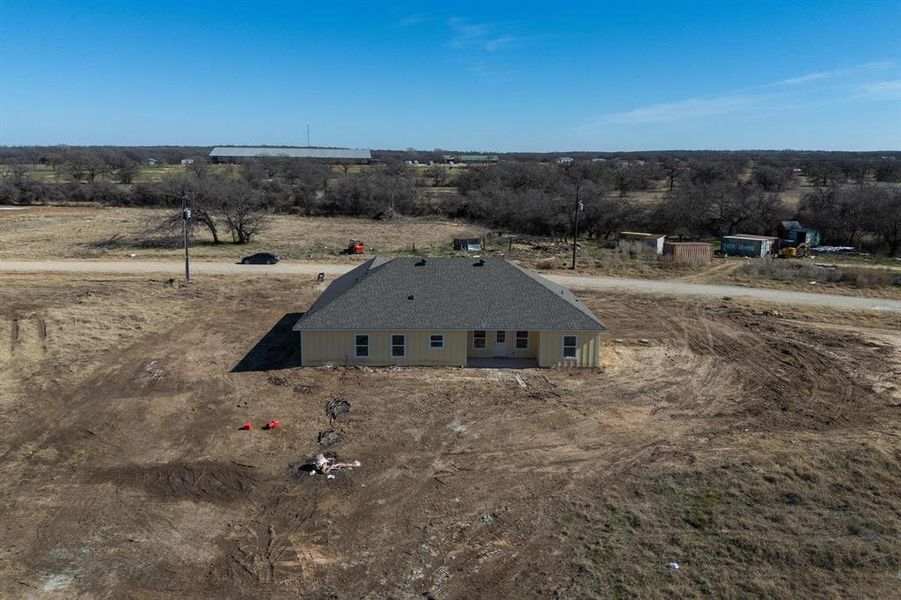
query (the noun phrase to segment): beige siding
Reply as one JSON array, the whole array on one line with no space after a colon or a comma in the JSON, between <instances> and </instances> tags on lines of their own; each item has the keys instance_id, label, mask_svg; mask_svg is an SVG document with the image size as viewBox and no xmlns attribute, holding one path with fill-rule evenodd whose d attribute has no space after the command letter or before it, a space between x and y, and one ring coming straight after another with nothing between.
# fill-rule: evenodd
<instances>
[{"instance_id":1,"label":"beige siding","mask_svg":"<svg viewBox=\"0 0 901 600\"><path fill-rule=\"evenodd\" d=\"M453 366L465 366L467 357L466 332L460 331L316 331L301 332L301 345L302 361L304 366L357 364L365 364L375 366L398 365ZM369 358L354 358L354 337L358 334L368 334L370 338ZM402 357L392 357L390 345L392 334L404 334L406 338L406 355ZM441 334L445 336L444 349L430 348L429 342L431 334Z\"/></svg>"},{"instance_id":2,"label":"beige siding","mask_svg":"<svg viewBox=\"0 0 901 600\"><path fill-rule=\"evenodd\" d=\"M505 357L516 358L537 358L540 338L539 332L533 331L529 331L529 338L528 347L523 349L516 349L516 331L506 331L506 352ZM467 346L469 357L474 358L489 358L494 356L494 347L496 339L496 330L486 330L486 347L483 349L478 349L473 346L474 333L471 331L467 333Z\"/></svg>"},{"instance_id":3,"label":"beige siding","mask_svg":"<svg viewBox=\"0 0 901 600\"><path fill-rule=\"evenodd\" d=\"M473 349L473 332L455 331L307 331L300 334L303 366L359 364L375 366L398 365L449 366L465 366L468 358L492 357L496 338L496 331L488 331L486 349ZM510 331L506 333L507 356L518 358L537 358L540 367L595 367L599 365L599 356L601 345L601 334L588 331L558 332L530 332L528 349L515 349L515 331ZM370 353L368 358L354 358L354 336L358 334L368 334L370 338ZM577 335L577 358L573 360L562 360L562 339L564 335ZM391 357L391 334L404 334L406 338L406 355L402 357ZM445 344L444 349L433 349L428 345L431 334L444 334Z\"/></svg>"},{"instance_id":4,"label":"beige siding","mask_svg":"<svg viewBox=\"0 0 901 600\"><path fill-rule=\"evenodd\" d=\"M586 331L554 332L541 332L540 337L538 362L540 367L598 367L599 359L601 344L601 333ZM577 336L577 344L576 359L563 360L563 336Z\"/></svg>"}]
</instances>

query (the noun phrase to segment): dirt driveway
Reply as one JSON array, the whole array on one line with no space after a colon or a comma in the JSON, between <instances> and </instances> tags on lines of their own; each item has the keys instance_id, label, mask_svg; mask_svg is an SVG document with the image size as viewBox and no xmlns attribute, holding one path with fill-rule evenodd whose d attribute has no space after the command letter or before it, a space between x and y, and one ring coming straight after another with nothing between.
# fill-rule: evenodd
<instances>
[{"instance_id":1,"label":"dirt driveway","mask_svg":"<svg viewBox=\"0 0 901 600\"><path fill-rule=\"evenodd\" d=\"M782 304L806 305L850 309L866 309L901 313L901 301L896 300L735 286L692 283L676 280L658 280L596 276L562 275L547 274L547 278L573 289L604 290L616 290L665 295L711 297L741 297ZM7 261L0 261L0 271L29 273L44 272L97 273L166 273L176 276L183 272L183 262L171 261ZM296 275L314 276L319 273L336 276L349 270L355 265L331 263L282 262L276 265L242 265L233 263L196 261L191 264L192 274L209 274Z\"/></svg>"}]
</instances>

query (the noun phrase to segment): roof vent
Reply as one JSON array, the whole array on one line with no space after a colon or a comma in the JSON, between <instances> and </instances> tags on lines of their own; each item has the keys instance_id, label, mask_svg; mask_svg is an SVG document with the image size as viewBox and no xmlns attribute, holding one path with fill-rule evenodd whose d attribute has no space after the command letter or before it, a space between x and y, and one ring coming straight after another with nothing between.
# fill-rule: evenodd
<instances>
[{"instance_id":1,"label":"roof vent","mask_svg":"<svg viewBox=\"0 0 901 600\"><path fill-rule=\"evenodd\" d=\"M425 266L426 264L426 259L424 258L422 258L415 263L415 266Z\"/></svg>"},{"instance_id":2,"label":"roof vent","mask_svg":"<svg viewBox=\"0 0 901 600\"><path fill-rule=\"evenodd\" d=\"M409 300L413 300L414 299L414 295L410 295L406 298Z\"/></svg>"},{"instance_id":3,"label":"roof vent","mask_svg":"<svg viewBox=\"0 0 901 600\"><path fill-rule=\"evenodd\" d=\"M472 266L480 267L485 265L485 260L481 258Z\"/></svg>"}]
</instances>

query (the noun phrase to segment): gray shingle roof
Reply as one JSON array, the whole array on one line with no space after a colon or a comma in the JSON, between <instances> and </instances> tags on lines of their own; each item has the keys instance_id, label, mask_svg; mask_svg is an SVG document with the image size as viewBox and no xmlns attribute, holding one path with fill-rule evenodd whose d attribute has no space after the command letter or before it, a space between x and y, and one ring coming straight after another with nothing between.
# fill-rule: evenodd
<instances>
[{"instance_id":1,"label":"gray shingle roof","mask_svg":"<svg viewBox=\"0 0 901 600\"><path fill-rule=\"evenodd\" d=\"M567 289L503 259L487 258L482 266L476 266L477 258L429 258L419 267L417 258L396 258L389 261L378 256L333 281L295 326L295 330L518 330L542 331L580 330L603 331L607 330L597 317Z\"/></svg>"},{"instance_id":2,"label":"gray shingle roof","mask_svg":"<svg viewBox=\"0 0 901 600\"><path fill-rule=\"evenodd\" d=\"M322 148L292 147L216 147L208 154L212 158L242 158L265 157L311 158L357 160L368 160L372 159L370 150L364 149Z\"/></svg>"}]
</instances>

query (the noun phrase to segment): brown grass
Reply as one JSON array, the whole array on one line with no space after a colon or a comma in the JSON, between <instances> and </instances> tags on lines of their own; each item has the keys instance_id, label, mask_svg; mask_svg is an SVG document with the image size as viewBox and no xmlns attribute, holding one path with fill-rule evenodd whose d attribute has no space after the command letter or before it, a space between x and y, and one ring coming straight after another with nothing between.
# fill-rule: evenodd
<instances>
[{"instance_id":1,"label":"brown grass","mask_svg":"<svg viewBox=\"0 0 901 600\"><path fill-rule=\"evenodd\" d=\"M762 279L769 279L781 282L828 284L843 284L858 289L870 290L896 287L901 287L901 277L889 269L877 267L819 265L811 262L784 260L755 260L741 264L732 274L736 279L748 279L755 281Z\"/></svg>"},{"instance_id":2,"label":"brown grass","mask_svg":"<svg viewBox=\"0 0 901 600\"><path fill-rule=\"evenodd\" d=\"M147 229L166 212L155 209L120 208L37 207L22 211L0 212L0 259L21 258L39 259L62 258L121 258L134 253L137 258L178 258L181 244L178 234L170 237L147 233ZM206 232L198 231L192 242L192 255L201 258L219 258L234 260L251 253L266 250L276 251L286 259L340 258L339 253L351 238L363 240L370 252L394 253L418 250L448 252L453 237L480 237L485 229L439 218L401 219L386 221L342 217L330 218L312 218L275 214L267 231L249 245L213 244ZM227 241L228 234L224 229L219 235Z\"/></svg>"}]
</instances>

